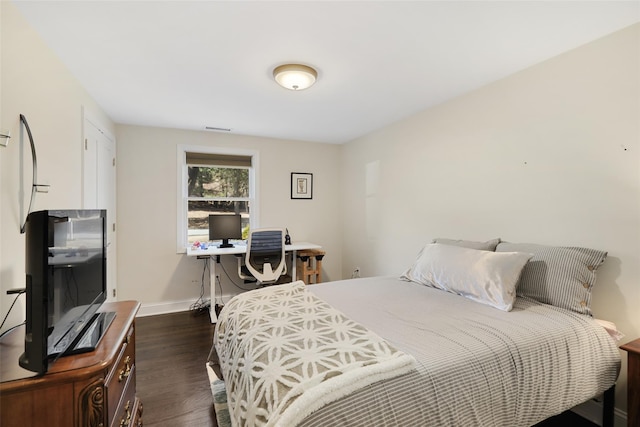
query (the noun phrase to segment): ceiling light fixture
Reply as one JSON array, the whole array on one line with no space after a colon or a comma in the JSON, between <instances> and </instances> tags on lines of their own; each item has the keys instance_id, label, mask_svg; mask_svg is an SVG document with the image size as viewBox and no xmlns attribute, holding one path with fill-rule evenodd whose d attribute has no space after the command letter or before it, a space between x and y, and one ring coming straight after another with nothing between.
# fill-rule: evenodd
<instances>
[{"instance_id":1,"label":"ceiling light fixture","mask_svg":"<svg viewBox=\"0 0 640 427\"><path fill-rule=\"evenodd\" d=\"M273 72L273 75L277 83L286 89L295 90L303 90L313 85L317 78L317 71L311 67L300 64L286 64L276 67Z\"/></svg>"}]
</instances>

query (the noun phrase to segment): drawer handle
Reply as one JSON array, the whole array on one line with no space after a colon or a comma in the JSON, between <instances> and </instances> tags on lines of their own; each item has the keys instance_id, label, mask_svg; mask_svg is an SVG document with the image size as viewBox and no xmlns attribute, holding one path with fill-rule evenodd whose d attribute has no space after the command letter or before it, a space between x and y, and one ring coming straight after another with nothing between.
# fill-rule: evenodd
<instances>
[{"instance_id":1,"label":"drawer handle","mask_svg":"<svg viewBox=\"0 0 640 427\"><path fill-rule=\"evenodd\" d=\"M121 419L120 426L121 427L125 427L129 425L131 420L131 402L127 401L125 408L126 414L126 418Z\"/></svg>"},{"instance_id":2,"label":"drawer handle","mask_svg":"<svg viewBox=\"0 0 640 427\"><path fill-rule=\"evenodd\" d=\"M131 371L131 366L130 364L131 360L130 356L127 356L124 361L125 365L124 369L121 370L118 377L118 381L121 382L129 376Z\"/></svg>"}]
</instances>

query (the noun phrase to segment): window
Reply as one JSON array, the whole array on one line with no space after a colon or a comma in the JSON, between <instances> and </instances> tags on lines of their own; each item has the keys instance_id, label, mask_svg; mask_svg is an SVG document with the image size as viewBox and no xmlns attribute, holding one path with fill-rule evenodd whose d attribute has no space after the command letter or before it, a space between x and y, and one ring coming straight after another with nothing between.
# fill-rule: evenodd
<instances>
[{"instance_id":1,"label":"window","mask_svg":"<svg viewBox=\"0 0 640 427\"><path fill-rule=\"evenodd\" d=\"M242 219L243 239L247 236L251 225L255 219L255 174L256 154L252 153L217 151L202 147L179 147L180 173L180 180L182 190L179 203L178 246L179 252L196 241L208 241L208 216L214 214L240 214Z\"/></svg>"}]
</instances>

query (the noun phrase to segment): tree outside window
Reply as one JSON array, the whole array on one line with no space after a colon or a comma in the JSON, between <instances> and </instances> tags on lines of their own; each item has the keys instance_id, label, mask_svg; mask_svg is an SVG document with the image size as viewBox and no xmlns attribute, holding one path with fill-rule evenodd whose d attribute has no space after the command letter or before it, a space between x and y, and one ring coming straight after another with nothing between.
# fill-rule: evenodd
<instances>
[{"instance_id":1,"label":"tree outside window","mask_svg":"<svg viewBox=\"0 0 640 427\"><path fill-rule=\"evenodd\" d=\"M188 193L187 202L188 240L190 244L196 241L208 241L208 217L212 214L240 214L242 219L243 239L248 233L250 220L249 175L249 167L206 166L189 164L187 168L188 177L187 181Z\"/></svg>"}]
</instances>

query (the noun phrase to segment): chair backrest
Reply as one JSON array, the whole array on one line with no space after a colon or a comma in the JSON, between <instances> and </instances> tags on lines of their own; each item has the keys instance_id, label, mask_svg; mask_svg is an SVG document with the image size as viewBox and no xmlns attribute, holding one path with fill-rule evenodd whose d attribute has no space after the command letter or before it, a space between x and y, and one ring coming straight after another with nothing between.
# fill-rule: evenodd
<instances>
[{"instance_id":1,"label":"chair backrest","mask_svg":"<svg viewBox=\"0 0 640 427\"><path fill-rule=\"evenodd\" d=\"M285 252L284 239L285 234L283 229L257 229L250 232L247 246L247 250L245 258L245 264L250 273L261 283L275 282L282 275L285 270Z\"/></svg>"}]
</instances>

